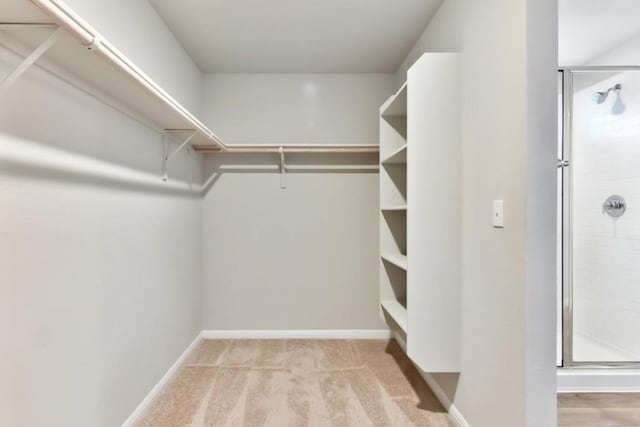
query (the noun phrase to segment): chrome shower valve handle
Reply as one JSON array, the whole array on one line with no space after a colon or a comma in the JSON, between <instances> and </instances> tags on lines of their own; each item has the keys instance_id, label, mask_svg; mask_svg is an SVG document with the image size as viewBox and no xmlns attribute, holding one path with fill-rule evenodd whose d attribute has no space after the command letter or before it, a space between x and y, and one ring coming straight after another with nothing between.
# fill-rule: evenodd
<instances>
[{"instance_id":1,"label":"chrome shower valve handle","mask_svg":"<svg viewBox=\"0 0 640 427\"><path fill-rule=\"evenodd\" d=\"M626 203L625 199L621 196L617 195L610 195L604 202L602 206L602 213L605 214L605 213L612 217L617 218L621 216L625 213L626 209Z\"/></svg>"}]
</instances>

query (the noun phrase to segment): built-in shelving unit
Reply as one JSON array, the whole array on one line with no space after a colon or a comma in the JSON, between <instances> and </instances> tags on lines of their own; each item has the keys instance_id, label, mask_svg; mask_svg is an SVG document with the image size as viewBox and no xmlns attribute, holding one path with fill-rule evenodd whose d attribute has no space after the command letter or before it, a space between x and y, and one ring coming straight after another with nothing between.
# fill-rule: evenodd
<instances>
[{"instance_id":1,"label":"built-in shelving unit","mask_svg":"<svg viewBox=\"0 0 640 427\"><path fill-rule=\"evenodd\" d=\"M426 372L459 372L461 186L460 182L460 112L458 66L458 55L450 53L426 53L408 71L406 84L380 108L380 302L383 316L397 339L415 364Z\"/></svg>"},{"instance_id":2,"label":"built-in shelving unit","mask_svg":"<svg viewBox=\"0 0 640 427\"><path fill-rule=\"evenodd\" d=\"M403 346L408 332L407 297L407 246L407 190L406 186L407 164L407 86L403 85L398 92L381 107L380 114L380 232L380 296L383 315Z\"/></svg>"}]
</instances>

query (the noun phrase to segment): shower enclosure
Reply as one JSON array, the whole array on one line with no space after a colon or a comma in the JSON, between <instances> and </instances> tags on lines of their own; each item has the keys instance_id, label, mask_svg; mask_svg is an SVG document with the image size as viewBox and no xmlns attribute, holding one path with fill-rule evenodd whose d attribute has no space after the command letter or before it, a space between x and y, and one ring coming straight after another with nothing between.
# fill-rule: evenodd
<instances>
[{"instance_id":1,"label":"shower enclosure","mask_svg":"<svg viewBox=\"0 0 640 427\"><path fill-rule=\"evenodd\" d=\"M558 287L559 291L558 366L565 368L640 368L640 68L596 68L563 69L560 74L561 88L559 99L562 123L558 156L559 208L558 215L560 228L558 247L561 257Z\"/></svg>"}]
</instances>

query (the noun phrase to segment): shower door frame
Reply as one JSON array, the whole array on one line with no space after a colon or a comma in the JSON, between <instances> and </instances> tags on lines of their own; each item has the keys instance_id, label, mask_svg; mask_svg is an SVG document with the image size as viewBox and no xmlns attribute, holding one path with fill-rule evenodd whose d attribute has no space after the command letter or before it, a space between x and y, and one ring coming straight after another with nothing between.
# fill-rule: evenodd
<instances>
[{"instance_id":1,"label":"shower door frame","mask_svg":"<svg viewBox=\"0 0 640 427\"><path fill-rule=\"evenodd\" d=\"M572 219L573 215L572 206L573 183L572 178L572 148L573 90L573 74L579 72L607 72L640 71L640 66L578 66L558 68L561 74L562 90L562 138L560 142L562 146L562 159L559 159L558 167L562 169L562 194L560 198L562 205L562 228L561 233L562 241L562 354L561 369L582 369L605 368L636 369L640 368L640 361L593 361L583 362L574 360L573 345L573 252ZM567 160L568 164L562 165Z\"/></svg>"}]
</instances>

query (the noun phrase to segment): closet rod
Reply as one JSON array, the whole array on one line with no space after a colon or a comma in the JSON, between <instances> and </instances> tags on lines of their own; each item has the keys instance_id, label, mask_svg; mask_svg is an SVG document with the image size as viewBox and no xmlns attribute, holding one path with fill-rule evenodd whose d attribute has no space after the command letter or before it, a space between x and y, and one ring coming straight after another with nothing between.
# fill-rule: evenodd
<instances>
[{"instance_id":1,"label":"closet rod","mask_svg":"<svg viewBox=\"0 0 640 427\"><path fill-rule=\"evenodd\" d=\"M101 35L60 0L31 0L47 14L56 20L58 24L66 29L76 37L84 45L89 49L98 53L160 100L169 106L177 113L191 123L195 129L205 135L214 145L194 145L194 151L204 153L280 153L280 146L246 145L227 145L217 136L175 100L113 46L103 39ZM296 145L282 146L285 153L379 153L379 146L352 145L330 146Z\"/></svg>"},{"instance_id":2,"label":"closet rod","mask_svg":"<svg viewBox=\"0 0 640 427\"><path fill-rule=\"evenodd\" d=\"M87 48L100 54L107 60L143 87L150 93L166 104L177 113L193 125L196 130L202 133L215 144L224 149L225 145L219 138L151 79L112 45L102 38L102 36L63 3L58 0L31 0L60 25L75 36Z\"/></svg>"},{"instance_id":3,"label":"closet rod","mask_svg":"<svg viewBox=\"0 0 640 427\"><path fill-rule=\"evenodd\" d=\"M337 145L333 146L325 145L289 145L277 146L267 145L263 146L259 145L242 145L229 145L225 148L221 148L213 146L195 145L193 149L197 152L208 154L227 153L231 154L238 153L272 153L276 154L280 153L280 147L285 154L298 153L323 153L364 154L375 154L379 153L379 147L366 145Z\"/></svg>"}]
</instances>

